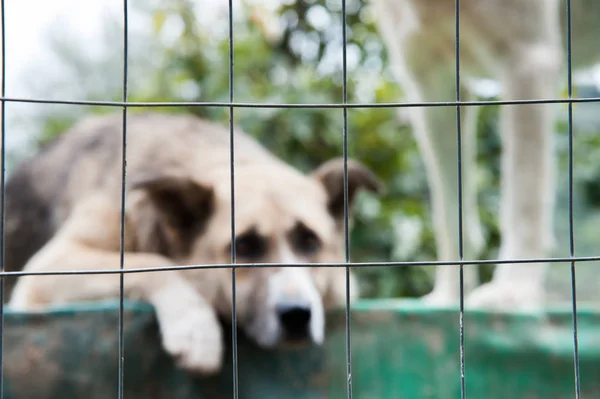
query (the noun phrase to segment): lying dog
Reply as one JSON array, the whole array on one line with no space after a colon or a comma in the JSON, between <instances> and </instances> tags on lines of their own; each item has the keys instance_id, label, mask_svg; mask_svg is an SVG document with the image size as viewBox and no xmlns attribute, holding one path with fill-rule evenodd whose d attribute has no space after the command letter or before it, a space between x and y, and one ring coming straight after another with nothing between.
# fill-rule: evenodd
<instances>
[{"instance_id":1,"label":"lying dog","mask_svg":"<svg viewBox=\"0 0 600 399\"><path fill-rule=\"evenodd\" d=\"M150 268L181 265L230 263L231 214L229 129L193 117L146 113L128 115L127 174L124 259L124 268ZM28 271L119 269L121 192L122 120L120 115L92 117L75 126L37 156L22 165L12 176L7 189L9 224L7 243L16 249L15 236L43 243L23 268ZM343 160L329 160L308 177L280 160L237 129L235 139L235 177L236 249L237 263L276 263L343 262L343 227L344 221ZM165 349L189 370L205 373L218 372L222 361L222 337L217 315L231 317L232 305L231 269L201 269L125 274L124 293L127 298L147 301L155 307ZM306 340L321 343L324 338L324 310L345 302L345 268L273 267L267 268L239 268L236 273L237 319L240 327L261 346L268 347L287 341ZM24 311L77 301L119 297L119 275L101 275L25 276L18 279L8 307ZM380 183L372 173L359 163L348 161L348 197L351 202L360 189L379 191ZM351 279L351 297L356 297L355 281ZM27 202L18 201L27 195Z\"/></svg>"},{"instance_id":2,"label":"lying dog","mask_svg":"<svg viewBox=\"0 0 600 399\"><path fill-rule=\"evenodd\" d=\"M559 73L567 58L563 50L566 28L566 0L461 0L460 5L460 65L462 73L461 101L473 100L466 76L500 78L503 100L529 100L558 98L560 81L567 83L567 72ZM554 245L553 220L555 201L555 164L552 135L557 105L512 105L501 107L500 129L503 140L500 221L502 240L499 259L548 258ZM407 102L456 101L455 73L455 0L373 0L375 19L387 48L393 72L405 92ZM431 194L431 202L439 260L459 260L458 184L456 110L454 106L406 108L425 165ZM548 267L545 263L525 264L501 264L496 267L492 282L476 288L467 298L466 305L506 308L539 306L544 298L543 282ZM464 231L464 259L476 259L484 245L477 205L475 132L478 107L468 106L461 110ZM600 4L597 0L572 0L572 60L574 67L590 65L597 56ZM459 267L438 267L434 289L426 298L427 302L439 304L456 303L459 298ZM477 277L473 268L465 267L465 294L474 289Z\"/></svg>"}]
</instances>

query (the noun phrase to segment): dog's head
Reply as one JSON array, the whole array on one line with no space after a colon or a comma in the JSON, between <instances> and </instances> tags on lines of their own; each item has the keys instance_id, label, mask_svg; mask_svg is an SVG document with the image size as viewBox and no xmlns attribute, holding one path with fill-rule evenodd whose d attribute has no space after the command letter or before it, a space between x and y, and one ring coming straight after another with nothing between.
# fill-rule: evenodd
<instances>
[{"instance_id":1,"label":"dog's head","mask_svg":"<svg viewBox=\"0 0 600 399\"><path fill-rule=\"evenodd\" d=\"M307 176L293 169L276 165L243 165L236 167L235 184L235 254L237 264L267 263L280 264L313 263L335 263L344 261L344 164L340 158L325 163ZM345 302L346 286L345 267L274 267L240 267L236 269L236 304L238 325L261 346L268 347L291 341L309 341L320 343L324 340L325 310ZM147 176L135 182L135 188L144 190L161 222L151 229L150 243L144 246L156 248L179 264L199 264L230 263L232 250L230 177L228 168L222 169L203 182L184 176L161 174ZM233 296L230 268L186 271L186 275L197 283L201 290L212 293L213 306L225 317L231 316ZM360 189L379 192L382 186L372 172L358 162L347 160L348 177L347 194L349 212ZM351 277L351 298L357 295L353 277Z\"/></svg>"}]
</instances>

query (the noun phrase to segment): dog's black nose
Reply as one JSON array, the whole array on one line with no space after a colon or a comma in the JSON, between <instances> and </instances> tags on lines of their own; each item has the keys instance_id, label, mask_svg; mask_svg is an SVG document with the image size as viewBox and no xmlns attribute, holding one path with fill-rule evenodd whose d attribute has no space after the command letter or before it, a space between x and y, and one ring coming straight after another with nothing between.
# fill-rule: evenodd
<instances>
[{"instance_id":1,"label":"dog's black nose","mask_svg":"<svg viewBox=\"0 0 600 399\"><path fill-rule=\"evenodd\" d=\"M311 316L311 311L310 306L294 304L282 304L277 306L277 311L282 328L284 337L285 340L294 341L304 340L308 338L309 334L309 328Z\"/></svg>"}]
</instances>

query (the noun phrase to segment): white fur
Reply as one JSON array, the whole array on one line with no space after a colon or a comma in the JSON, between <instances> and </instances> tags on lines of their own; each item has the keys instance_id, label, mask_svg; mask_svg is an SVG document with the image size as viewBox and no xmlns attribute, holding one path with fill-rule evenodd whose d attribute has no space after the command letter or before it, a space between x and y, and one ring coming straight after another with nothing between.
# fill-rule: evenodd
<instances>
[{"instance_id":1,"label":"white fur","mask_svg":"<svg viewBox=\"0 0 600 399\"><path fill-rule=\"evenodd\" d=\"M559 12L564 1L554 0L462 0L460 12L461 80L466 83L466 76L493 77L501 80L503 100L528 100L557 98L560 79L566 82L566 74L560 74L565 57L561 43L561 24ZM500 216L502 241L499 257L503 259L523 259L549 256L553 245L553 217L555 198L555 165L552 134L556 105L502 105L500 128L503 144ZM407 102L455 101L455 0L373 0L376 21L387 48L393 72L405 92ZM401 109L407 113L424 161L429 183L438 256L440 260L459 260L456 110L454 106ZM528 308L542 305L544 298L543 287L547 264L501 264L496 267L492 282L475 289L476 277L474 267L464 267L467 306L485 306L489 308ZM476 259L484 243L477 207L475 173L475 124L478 107L461 107L463 165L464 259ZM459 298L459 281L458 266L437 268L434 289L425 299L434 304L455 304ZM589 12L598 12L598 6L582 0L573 0L573 8L586 20L598 23L576 7L590 7ZM461 101L473 100L466 87L461 87ZM577 32L588 32L586 27Z\"/></svg>"},{"instance_id":2,"label":"white fur","mask_svg":"<svg viewBox=\"0 0 600 399\"><path fill-rule=\"evenodd\" d=\"M150 299L155 308L165 350L177 359L178 363L184 368L200 372L213 372L218 371L221 365L223 353L222 335L217 316L213 308L207 304L197 292L190 286L186 284L176 285L172 284L159 291L153 293Z\"/></svg>"},{"instance_id":3,"label":"white fur","mask_svg":"<svg viewBox=\"0 0 600 399\"><path fill-rule=\"evenodd\" d=\"M276 310L277 304L288 302L307 305L311 312L310 325L309 329L311 341L319 345L323 343L325 334L325 315L323 303L309 268L291 267L285 267L268 276L266 305L257 309L253 322L248 325L245 331L262 346L269 347L276 345L281 339L281 327ZM283 240L279 245L280 259L287 264L301 263L303 259L298 259Z\"/></svg>"}]
</instances>

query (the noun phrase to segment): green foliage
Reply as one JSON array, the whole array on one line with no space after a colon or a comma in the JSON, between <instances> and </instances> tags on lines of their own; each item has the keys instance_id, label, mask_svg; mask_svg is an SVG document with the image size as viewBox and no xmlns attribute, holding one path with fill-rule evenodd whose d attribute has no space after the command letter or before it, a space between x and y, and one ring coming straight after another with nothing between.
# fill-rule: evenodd
<instances>
[{"instance_id":1,"label":"green foliage","mask_svg":"<svg viewBox=\"0 0 600 399\"><path fill-rule=\"evenodd\" d=\"M326 7L325 1L299 1L281 7L270 15L265 9L247 4L239 8L234 23L234 95L237 102L289 104L341 103L343 99L343 83L341 66L338 61L341 57L341 10ZM375 108L371 109L349 109L347 113L348 155L361 161L373 169L386 185L386 195L380 198L366 193L357 200L351 244L351 261L356 262L371 262L395 260L435 260L435 250L428 210L428 191L420 159L408 127L398 122L394 109ZM179 0L170 2L136 3L136 9L154 29L150 37L136 42L136 46L145 46L153 61L130 57L131 70L141 75L135 78L144 84L131 84L129 101L229 101L229 45L227 32L210 30L220 23L227 25L226 17L208 27L197 21L193 1ZM235 108L234 122L279 156L304 171L310 171L326 160L343 154L344 117L342 109L313 107L300 109L280 108ZM395 102L401 100L402 93L385 68L386 55L362 1L348 1L347 12L349 53L347 102ZM357 269L365 296L407 296L422 295L431 289L430 271L426 268L404 268L368 267ZM45 114L41 143L62 132L80 115L60 114ZM189 112L227 124L230 109L221 107L164 107L163 112ZM90 99L120 100L121 92L112 87L104 93L91 90L85 95ZM68 66L88 70L95 64L86 65L83 60L71 61L74 52L62 41L58 53L68 53ZM271 17L284 27L278 36L270 34L266 22ZM317 12L327 19L328 24L320 24L308 14ZM120 47L106 57L118 64ZM101 107L91 107L88 112L108 112ZM178 26L176 38L166 26Z\"/></svg>"},{"instance_id":2,"label":"green foliage","mask_svg":"<svg viewBox=\"0 0 600 399\"><path fill-rule=\"evenodd\" d=\"M234 22L234 96L236 102L287 104L341 103L343 99L343 79L341 65L341 11L335 2L316 0L287 1L274 11L246 0L236 11ZM431 221L428 210L428 190L419 154L408 127L398 122L395 109L352 109L347 110L348 155L363 162L374 170L386 184L387 193L381 198L366 194L360 196L357 202L351 245L351 261L356 262L436 259ZM151 32L135 35L129 59L131 82L128 100L133 101L229 101L229 46L226 15L219 14L211 25L201 23L198 17L200 10L191 0L166 1L134 2L135 9ZM235 108L234 122L279 156L304 171L309 171L328 159L343 154L344 117L342 109L313 107L300 109L280 108ZM370 18L366 2L362 0L347 1L348 69L347 102L396 102L402 100L402 93L386 68L386 53ZM489 241L484 256L494 257L500 242L497 221L501 145L496 133L498 107L488 106L482 109L478 132L481 215ZM409 296L421 295L431 290L431 268L398 268L368 267L358 270L364 295L372 297ZM121 68L122 46L112 46L104 60L86 63L74 55L78 53L62 42L57 51L70 67L84 71L103 66L107 82L112 77L113 84L93 84L83 81L82 89L88 99L121 100L121 89L113 83ZM43 131L39 139L44 142L65 130L81 113L47 113L43 119ZM229 107L163 107L163 112L189 112L225 123L229 121ZM589 162L589 176L598 176L597 163ZM600 149L597 135L589 135L588 142ZM86 112L111 112L99 107L91 107ZM483 271L483 279L490 279L490 267ZM600 192L598 188L590 184L589 192ZM114 35L107 34L107 41L116 42ZM117 31L115 23L107 25Z\"/></svg>"}]
</instances>

